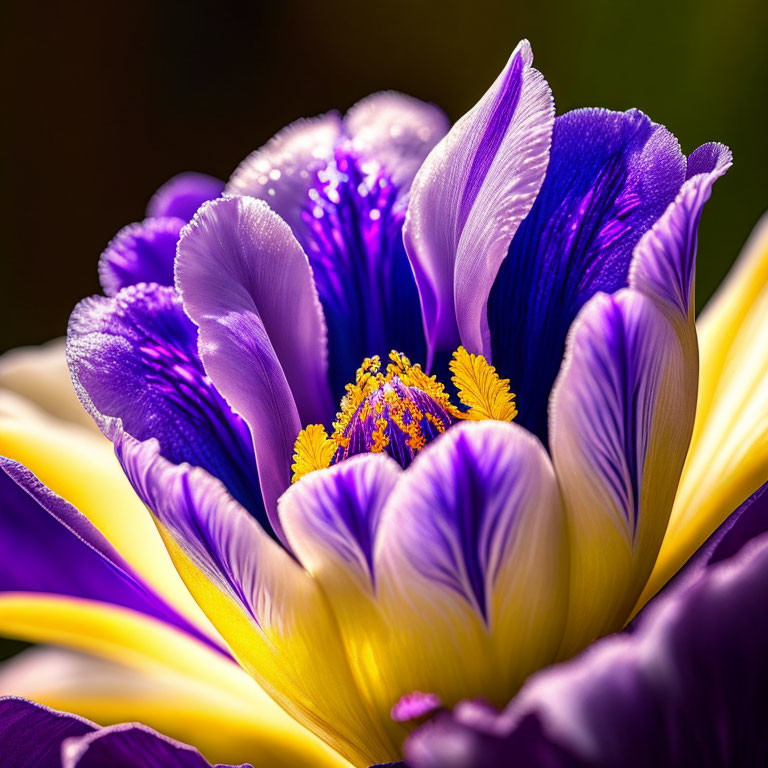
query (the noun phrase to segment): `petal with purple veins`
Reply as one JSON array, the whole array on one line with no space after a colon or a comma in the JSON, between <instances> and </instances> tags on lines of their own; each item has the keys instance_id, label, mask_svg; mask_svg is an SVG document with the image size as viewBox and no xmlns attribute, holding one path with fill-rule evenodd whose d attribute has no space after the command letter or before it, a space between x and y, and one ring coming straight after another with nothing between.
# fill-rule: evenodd
<instances>
[{"instance_id":1,"label":"petal with purple veins","mask_svg":"<svg viewBox=\"0 0 768 768\"><path fill-rule=\"evenodd\" d=\"M471 351L490 355L490 339L486 313L488 294L516 230L530 210L543 181L548 162L554 110L550 89L540 73L532 67L531 46L525 41L518 46L502 73L477 105L458 122L425 161L414 182L404 232L405 243L419 287L430 361L436 352L449 353L461 343Z\"/></svg>"},{"instance_id":2,"label":"petal with purple veins","mask_svg":"<svg viewBox=\"0 0 768 768\"><path fill-rule=\"evenodd\" d=\"M281 706L352 762L370 764L378 757L394 754L394 746L374 720L353 679L334 617L319 585L280 545L273 541L229 494L221 483L201 469L170 464L159 453L155 440L141 443L124 434L116 442L117 455L140 496L152 512L174 563L188 587L241 664Z\"/></svg>"},{"instance_id":3,"label":"petal with purple veins","mask_svg":"<svg viewBox=\"0 0 768 768\"><path fill-rule=\"evenodd\" d=\"M152 282L162 285L174 285L174 262L179 235L185 223L184 219L163 217L160 218L149 218L142 222L129 225L121 230L109 244L101 256L99 263L99 276L102 287L108 296L113 296L122 288L144 282Z\"/></svg>"},{"instance_id":4,"label":"petal with purple veins","mask_svg":"<svg viewBox=\"0 0 768 768\"><path fill-rule=\"evenodd\" d=\"M636 110L622 113L599 109L580 109L558 117L553 127L551 155L546 177L531 212L516 233L490 294L488 314L491 331L493 363L517 395L520 423L546 441L548 396L561 365L568 331L580 308L598 291L612 292L625 286L634 246L675 198L685 178L685 159L674 136Z\"/></svg>"},{"instance_id":5,"label":"petal with purple veins","mask_svg":"<svg viewBox=\"0 0 768 768\"><path fill-rule=\"evenodd\" d=\"M140 284L123 290L113 298L93 297L80 303L73 313L69 327L67 352L71 372L82 401L103 431L111 438L113 420L120 419L123 428L139 440L157 437L164 456L174 463L186 462L203 467L223 481L234 496L267 526L249 431L243 420L234 413L207 376L197 350L197 328L184 312L180 298L172 287Z\"/></svg>"},{"instance_id":6,"label":"petal with purple veins","mask_svg":"<svg viewBox=\"0 0 768 768\"><path fill-rule=\"evenodd\" d=\"M685 366L681 345L671 323L647 296L626 288L614 295L596 294L581 311L571 330L565 360L552 394L550 409L550 447L568 518L571 562L569 622L562 653L571 654L599 635L621 628L647 579L661 545L691 434L695 403L685 385Z\"/></svg>"}]
</instances>

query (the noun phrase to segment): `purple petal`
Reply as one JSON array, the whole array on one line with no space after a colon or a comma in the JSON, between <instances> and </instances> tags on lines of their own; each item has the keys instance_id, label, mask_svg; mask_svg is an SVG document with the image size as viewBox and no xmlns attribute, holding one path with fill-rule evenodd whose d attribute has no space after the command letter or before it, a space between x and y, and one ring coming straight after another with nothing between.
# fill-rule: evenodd
<instances>
[{"instance_id":1,"label":"purple petal","mask_svg":"<svg viewBox=\"0 0 768 768\"><path fill-rule=\"evenodd\" d=\"M552 394L550 447L569 520L571 559L571 611L564 652L572 653L599 635L621 628L648 578L665 531L692 430L695 400L685 386L685 367L680 343L671 323L647 296L626 288L613 295L597 294L582 310L571 331L565 361Z\"/></svg>"},{"instance_id":2,"label":"purple petal","mask_svg":"<svg viewBox=\"0 0 768 768\"><path fill-rule=\"evenodd\" d=\"M530 210L544 178L548 160L554 110L550 89L540 73L532 67L532 52L526 40L517 47L504 70L478 104L458 122L427 159L414 181L404 233L405 244L419 285L430 360L436 351L449 352L462 343L474 352L490 354L490 342L486 311L487 296L514 233Z\"/></svg>"},{"instance_id":3,"label":"purple petal","mask_svg":"<svg viewBox=\"0 0 768 768\"><path fill-rule=\"evenodd\" d=\"M768 616L764 609L768 596L768 542L763 535L730 560L709 566L694 583L684 583L654 601L634 632L601 640L576 660L535 674L502 715L470 716L471 704L462 704L454 714L418 730L406 743L405 754L411 768L451 767L515 768L525 766L627 768L702 766L713 768L767 764L768 748L765 725L768 714ZM464 752L461 763L439 758Z\"/></svg>"},{"instance_id":4,"label":"purple petal","mask_svg":"<svg viewBox=\"0 0 768 768\"><path fill-rule=\"evenodd\" d=\"M402 475L383 512L379 526L374 557L377 601L387 621L398 627L398 664L384 673L389 687L387 709L404 694L414 690L431 690L449 703L458 696L483 691L508 696L532 670L550 662L557 652L565 622L568 566L564 519L554 471L540 442L514 424L487 421L457 424L422 451Z\"/></svg>"},{"instance_id":5,"label":"purple petal","mask_svg":"<svg viewBox=\"0 0 768 768\"><path fill-rule=\"evenodd\" d=\"M327 423L333 412L327 378L326 340L324 322L306 256L285 223L265 203L249 198L230 198L207 203L182 234L177 262L177 283L186 311L199 327L199 347L203 363L215 386L250 427L266 509L275 530L281 533L275 510L278 496L289 486L293 445L303 423Z\"/></svg>"},{"instance_id":6,"label":"purple petal","mask_svg":"<svg viewBox=\"0 0 768 768\"><path fill-rule=\"evenodd\" d=\"M698 227L704 204L709 199L714 182L726 173L732 162L731 150L721 144L704 144L688 157L686 180L676 198L653 227L645 233L635 249L629 275L629 285L662 302L673 312L686 319L694 313L692 302Z\"/></svg>"},{"instance_id":7,"label":"purple petal","mask_svg":"<svg viewBox=\"0 0 768 768\"><path fill-rule=\"evenodd\" d=\"M211 768L211 764L203 758L197 749L167 737L141 724L128 723L99 729L83 735L67 738L62 747L62 768L156 768ZM242 764L239 768L252 768L251 764ZM222 764L214 768L233 768Z\"/></svg>"},{"instance_id":8,"label":"purple petal","mask_svg":"<svg viewBox=\"0 0 768 768\"><path fill-rule=\"evenodd\" d=\"M59 712L27 700L13 697L0 698L0 762L9 768L61 768L61 745L64 740L71 737L79 737L95 730L98 726L74 715Z\"/></svg>"},{"instance_id":9,"label":"purple petal","mask_svg":"<svg viewBox=\"0 0 768 768\"><path fill-rule=\"evenodd\" d=\"M354 457L325 470L311 473L289 489L281 498L279 504L280 519L290 545L306 569L324 583L334 578L330 571L341 569L349 573L358 585L371 590L375 577L373 567L374 544L383 508L402 471L394 462L382 454L367 454ZM325 590L332 592L332 586L328 583Z\"/></svg>"},{"instance_id":10,"label":"purple petal","mask_svg":"<svg viewBox=\"0 0 768 768\"><path fill-rule=\"evenodd\" d=\"M438 107L400 93L390 92L379 92L371 95L354 105L345 116L344 123L345 132L350 138L353 151L360 157L375 160L378 165L385 169L401 196L406 196L417 172L429 153L448 131L450 127L447 117Z\"/></svg>"},{"instance_id":11,"label":"purple petal","mask_svg":"<svg viewBox=\"0 0 768 768\"><path fill-rule=\"evenodd\" d=\"M120 231L110 243L99 260L99 278L105 293L109 296L113 296L122 288L144 282L153 282L162 285L173 285L174 279L173 267L179 235L185 223L181 218L150 218L140 223L131 224Z\"/></svg>"},{"instance_id":12,"label":"purple petal","mask_svg":"<svg viewBox=\"0 0 768 768\"><path fill-rule=\"evenodd\" d=\"M294 717L311 728L341 753L359 762L361 754L392 754L392 746L370 714L353 679L336 620L328 608L328 600L314 579L237 504L220 482L198 467L172 465L159 455L156 440L140 443L124 433L116 442L116 454L140 497L153 513L175 565L196 600L220 632L243 667ZM317 660L322 647L322 664Z\"/></svg>"},{"instance_id":13,"label":"purple petal","mask_svg":"<svg viewBox=\"0 0 768 768\"><path fill-rule=\"evenodd\" d=\"M0 503L3 513L0 535L0 592L30 592L63 595L113 604L146 614L171 624L201 639L201 635L155 593L114 549L88 519L63 499L41 484L29 470L13 461L0 457Z\"/></svg>"},{"instance_id":14,"label":"purple petal","mask_svg":"<svg viewBox=\"0 0 768 768\"><path fill-rule=\"evenodd\" d=\"M551 157L544 183L529 216L518 229L490 294L488 313L492 339L493 362L502 376L509 378L521 412L518 421L546 441L548 396L561 365L567 333L580 308L596 291L612 292L625 286L632 252L640 237L657 221L677 194L685 178L685 160L673 135L636 110L623 113L584 108L556 118L553 134Z\"/></svg>"},{"instance_id":15,"label":"purple petal","mask_svg":"<svg viewBox=\"0 0 768 768\"><path fill-rule=\"evenodd\" d=\"M424 358L424 342L416 283L402 243L403 203L417 168L447 128L444 116L435 107L396 93L374 94L351 109L343 125L335 113L293 124L243 163L231 180L227 193L246 194L266 201L290 226L309 258L328 328L331 383L334 394L339 397L364 358L376 354L384 356L396 348L417 361Z\"/></svg>"},{"instance_id":16,"label":"purple petal","mask_svg":"<svg viewBox=\"0 0 768 768\"><path fill-rule=\"evenodd\" d=\"M290 225L294 233L302 229L302 212L307 208L307 194L318 171L324 169L333 156L335 146L341 135L342 123L340 116L334 111L315 118L299 120L286 127L261 148L249 155L234 172L224 190L225 195L245 195L269 202L271 208Z\"/></svg>"},{"instance_id":17,"label":"purple petal","mask_svg":"<svg viewBox=\"0 0 768 768\"><path fill-rule=\"evenodd\" d=\"M209 175L193 172L184 172L173 177L158 189L148 204L146 214L150 217L172 217L179 218L187 222L191 220L198 209L204 202L220 197L224 188L224 182Z\"/></svg>"},{"instance_id":18,"label":"purple petal","mask_svg":"<svg viewBox=\"0 0 768 768\"><path fill-rule=\"evenodd\" d=\"M124 429L138 439L158 438L164 457L175 463L187 462L204 468L223 481L238 500L266 524L249 430L242 419L234 413L207 377L197 351L197 329L184 312L181 301L172 287L140 284L123 290L113 298L92 297L81 302L73 313L69 327L67 352L71 372L84 405L108 437L112 436L112 421L120 418Z\"/></svg>"}]
</instances>

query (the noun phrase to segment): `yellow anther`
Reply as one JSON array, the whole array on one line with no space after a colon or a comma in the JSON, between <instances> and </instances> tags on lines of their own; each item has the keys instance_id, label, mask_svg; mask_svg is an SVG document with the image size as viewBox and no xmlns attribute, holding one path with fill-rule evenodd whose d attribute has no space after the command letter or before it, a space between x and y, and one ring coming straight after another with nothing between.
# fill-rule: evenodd
<instances>
[{"instance_id":1,"label":"yellow anther","mask_svg":"<svg viewBox=\"0 0 768 768\"><path fill-rule=\"evenodd\" d=\"M291 482L295 482L307 474L318 469L322 469L329 466L337 447L335 442L329 438L325 429L322 425L315 424L308 426L299 433L295 443L292 468L293 474Z\"/></svg>"},{"instance_id":2,"label":"yellow anther","mask_svg":"<svg viewBox=\"0 0 768 768\"><path fill-rule=\"evenodd\" d=\"M462 347L458 347L449 366L453 375L452 380L458 391L459 400L470 409L462 417L473 420L492 419L504 421L512 421L518 413L514 400L515 395L509 391L509 380L500 378L493 366L489 364L483 356L469 353Z\"/></svg>"}]
</instances>

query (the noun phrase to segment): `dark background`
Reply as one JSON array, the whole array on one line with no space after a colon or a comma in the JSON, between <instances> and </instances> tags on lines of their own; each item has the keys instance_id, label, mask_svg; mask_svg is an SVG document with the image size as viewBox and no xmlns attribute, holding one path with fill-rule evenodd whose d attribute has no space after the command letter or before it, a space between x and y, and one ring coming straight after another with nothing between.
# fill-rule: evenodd
<instances>
[{"instance_id":1,"label":"dark background","mask_svg":"<svg viewBox=\"0 0 768 768\"><path fill-rule=\"evenodd\" d=\"M686 153L708 139L725 141L735 152L735 167L718 186L702 222L697 301L700 307L727 270L757 218L768 206L766 125L768 121L768 4L763 0L645 0L641 2L533 0L511 2L426 0L234 2L205 0L42 3L0 0L6 134L0 248L0 350L64 334L69 312L77 300L98 290L96 263L101 250L121 226L142 218L145 201L168 176L189 168L226 178L239 161L291 120L337 107L344 109L369 92L391 87L440 104L453 120L469 109L494 79L521 36L531 39L537 64L551 83L559 112L587 104L622 109L637 106L677 134Z\"/></svg>"}]
</instances>

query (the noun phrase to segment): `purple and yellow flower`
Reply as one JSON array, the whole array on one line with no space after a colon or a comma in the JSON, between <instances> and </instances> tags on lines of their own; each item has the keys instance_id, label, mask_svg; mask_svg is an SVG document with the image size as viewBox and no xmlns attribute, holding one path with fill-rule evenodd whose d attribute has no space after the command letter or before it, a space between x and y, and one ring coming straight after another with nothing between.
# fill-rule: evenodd
<instances>
[{"instance_id":1,"label":"purple and yellow flower","mask_svg":"<svg viewBox=\"0 0 768 768\"><path fill-rule=\"evenodd\" d=\"M175 177L150 200L148 218L119 232L98 263L104 295L84 300L70 318L66 355L77 395L109 443L66 401L57 349L8 357L2 367L0 570L0 632L60 648L27 651L0 671L0 702L0 733L21 765L207 765L207 759L275 766L367 766L406 758L413 768L527 765L679 765L699 706L711 717L695 764L730 765L733 756L767 749L754 717L764 717L768 627L759 616L752 636L741 631L768 597L763 484L768 478L764 332L768 325L768 239L762 229L696 328L693 297L698 223L713 184L731 165L729 149L706 143L685 157L673 135L640 112L581 109L556 117L550 90L524 41L480 102L451 128L438 108L393 92L370 96L342 117L335 112L291 125L242 162L226 185L200 173ZM663 588L629 631L618 633ZM740 659L732 679L724 655Z\"/></svg>"}]
</instances>

